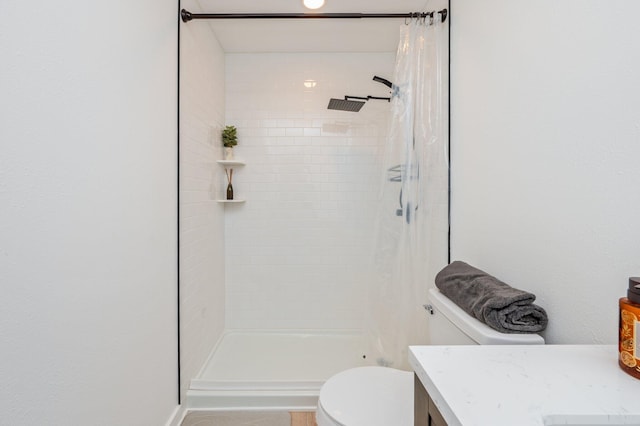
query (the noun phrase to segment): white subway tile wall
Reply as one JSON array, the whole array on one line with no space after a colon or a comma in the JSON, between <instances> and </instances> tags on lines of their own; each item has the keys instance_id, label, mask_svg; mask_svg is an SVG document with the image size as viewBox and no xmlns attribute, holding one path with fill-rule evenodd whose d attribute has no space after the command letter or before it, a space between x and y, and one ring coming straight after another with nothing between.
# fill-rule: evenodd
<instances>
[{"instance_id":1,"label":"white subway tile wall","mask_svg":"<svg viewBox=\"0 0 640 426\"><path fill-rule=\"evenodd\" d=\"M375 74L391 80L395 57L393 53L363 54L289 54L274 53L270 54L226 54L226 124L237 126L239 138L235 156L247 165L236 170L233 181L235 198L247 199L245 204L226 206L225 218L226 282L227 287L226 326L233 329L357 329L362 327L366 300L369 265L375 226L376 199L380 181L380 157L388 125L389 102L370 100L359 113L327 110L329 99L346 96L389 96L389 88L371 80ZM221 197L226 178L220 170L217 196Z\"/></svg>"},{"instance_id":2,"label":"white subway tile wall","mask_svg":"<svg viewBox=\"0 0 640 426\"><path fill-rule=\"evenodd\" d=\"M180 217L181 355L181 390L183 397L191 378L196 377L222 332L224 328L225 293L224 272L224 208L215 201L216 194L220 191L218 177L220 169L216 161L222 157L220 130L224 123L224 54L207 25L189 25L181 27L180 129Z\"/></svg>"}]
</instances>

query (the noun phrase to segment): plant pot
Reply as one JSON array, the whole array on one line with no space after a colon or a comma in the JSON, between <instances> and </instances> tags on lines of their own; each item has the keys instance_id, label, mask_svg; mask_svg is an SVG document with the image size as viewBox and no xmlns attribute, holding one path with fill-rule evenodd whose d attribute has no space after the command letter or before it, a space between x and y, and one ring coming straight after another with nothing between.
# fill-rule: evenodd
<instances>
[{"instance_id":1,"label":"plant pot","mask_svg":"<svg viewBox=\"0 0 640 426\"><path fill-rule=\"evenodd\" d=\"M233 147L225 147L224 150L224 159L227 160L233 160L234 158L234 156Z\"/></svg>"}]
</instances>

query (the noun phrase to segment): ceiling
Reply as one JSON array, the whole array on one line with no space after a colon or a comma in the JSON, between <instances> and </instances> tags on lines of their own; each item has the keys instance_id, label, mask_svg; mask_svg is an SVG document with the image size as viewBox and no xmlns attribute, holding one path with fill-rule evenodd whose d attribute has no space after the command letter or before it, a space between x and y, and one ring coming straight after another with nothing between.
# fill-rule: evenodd
<instances>
[{"instance_id":1,"label":"ceiling","mask_svg":"<svg viewBox=\"0 0 640 426\"><path fill-rule=\"evenodd\" d=\"M403 23L403 19L350 19L242 20L195 20L185 25L210 25L225 52L232 53L261 52L395 52L397 47L399 28ZM314 13L304 7L301 0L186 0L182 3L184 8L194 13ZM424 0L326 0L325 6L315 12L318 13L408 13L427 10L427 6L434 1Z\"/></svg>"}]
</instances>

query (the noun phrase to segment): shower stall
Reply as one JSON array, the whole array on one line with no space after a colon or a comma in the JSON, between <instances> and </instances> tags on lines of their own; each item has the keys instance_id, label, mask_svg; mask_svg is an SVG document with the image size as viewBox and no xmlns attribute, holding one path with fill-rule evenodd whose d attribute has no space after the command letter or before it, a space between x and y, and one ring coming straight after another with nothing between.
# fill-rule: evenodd
<instances>
[{"instance_id":1,"label":"shower stall","mask_svg":"<svg viewBox=\"0 0 640 426\"><path fill-rule=\"evenodd\" d=\"M224 109L209 127L205 142L194 145L193 150L182 147L189 158L194 150L210 149L216 154L205 161L182 165L183 169L197 169L210 198L196 203L208 211L201 220L219 219L222 227L218 235L217 268L222 270L205 274L223 289L213 297L223 296L224 319L219 319L214 347L195 369L187 364L201 334L208 338L206 325L197 333L188 328L210 313L199 305L196 292L182 291L182 297L195 305L193 317L181 320L182 340L193 339L183 345L183 400L189 408L224 409L314 410L321 384L335 373L356 366L384 364L402 368L401 354L389 353L389 348L395 344L426 343L426 334L416 341L412 333L401 342L388 332L404 325L397 323L388 309L395 309L396 298L388 293L401 282L393 279L379 290L380 272L376 267L382 216L390 215L400 223L407 219L397 213L402 182L392 181L393 202L385 207L381 205L388 179L388 137L393 128L392 113L402 82L395 80L397 52L350 53L224 53ZM242 203L218 203L225 185L224 165L216 164L222 153L216 134L226 125L236 125L239 135L233 184L236 197L246 201ZM440 205L432 239L438 251L425 261L431 269L447 263L446 160L424 175L438 175L440 194L445 194L445 206ZM331 99L341 99L346 95L367 97L357 112L327 107ZM446 96L447 54L445 47L440 77ZM203 257L195 266L181 267L181 279L209 261ZM391 304L375 319L380 304L386 297ZM405 18L427 26L430 17ZM440 22L442 37L447 35L446 26ZM420 324L409 324L409 328L423 329ZM423 205L424 213L434 207Z\"/></svg>"}]
</instances>

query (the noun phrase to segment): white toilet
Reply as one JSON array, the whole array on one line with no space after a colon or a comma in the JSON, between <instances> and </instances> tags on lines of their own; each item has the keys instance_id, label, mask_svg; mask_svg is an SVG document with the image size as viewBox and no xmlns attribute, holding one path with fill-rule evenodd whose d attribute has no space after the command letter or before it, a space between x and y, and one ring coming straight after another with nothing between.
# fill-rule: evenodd
<instances>
[{"instance_id":1,"label":"white toilet","mask_svg":"<svg viewBox=\"0 0 640 426\"><path fill-rule=\"evenodd\" d=\"M385 367L360 367L347 370L334 375L321 387L316 416L318 426L413 426L413 373ZM429 313L429 328L432 345L449 345L544 344L544 339L538 334L503 334L470 316L436 289L429 289L430 305L426 306Z\"/></svg>"}]
</instances>

